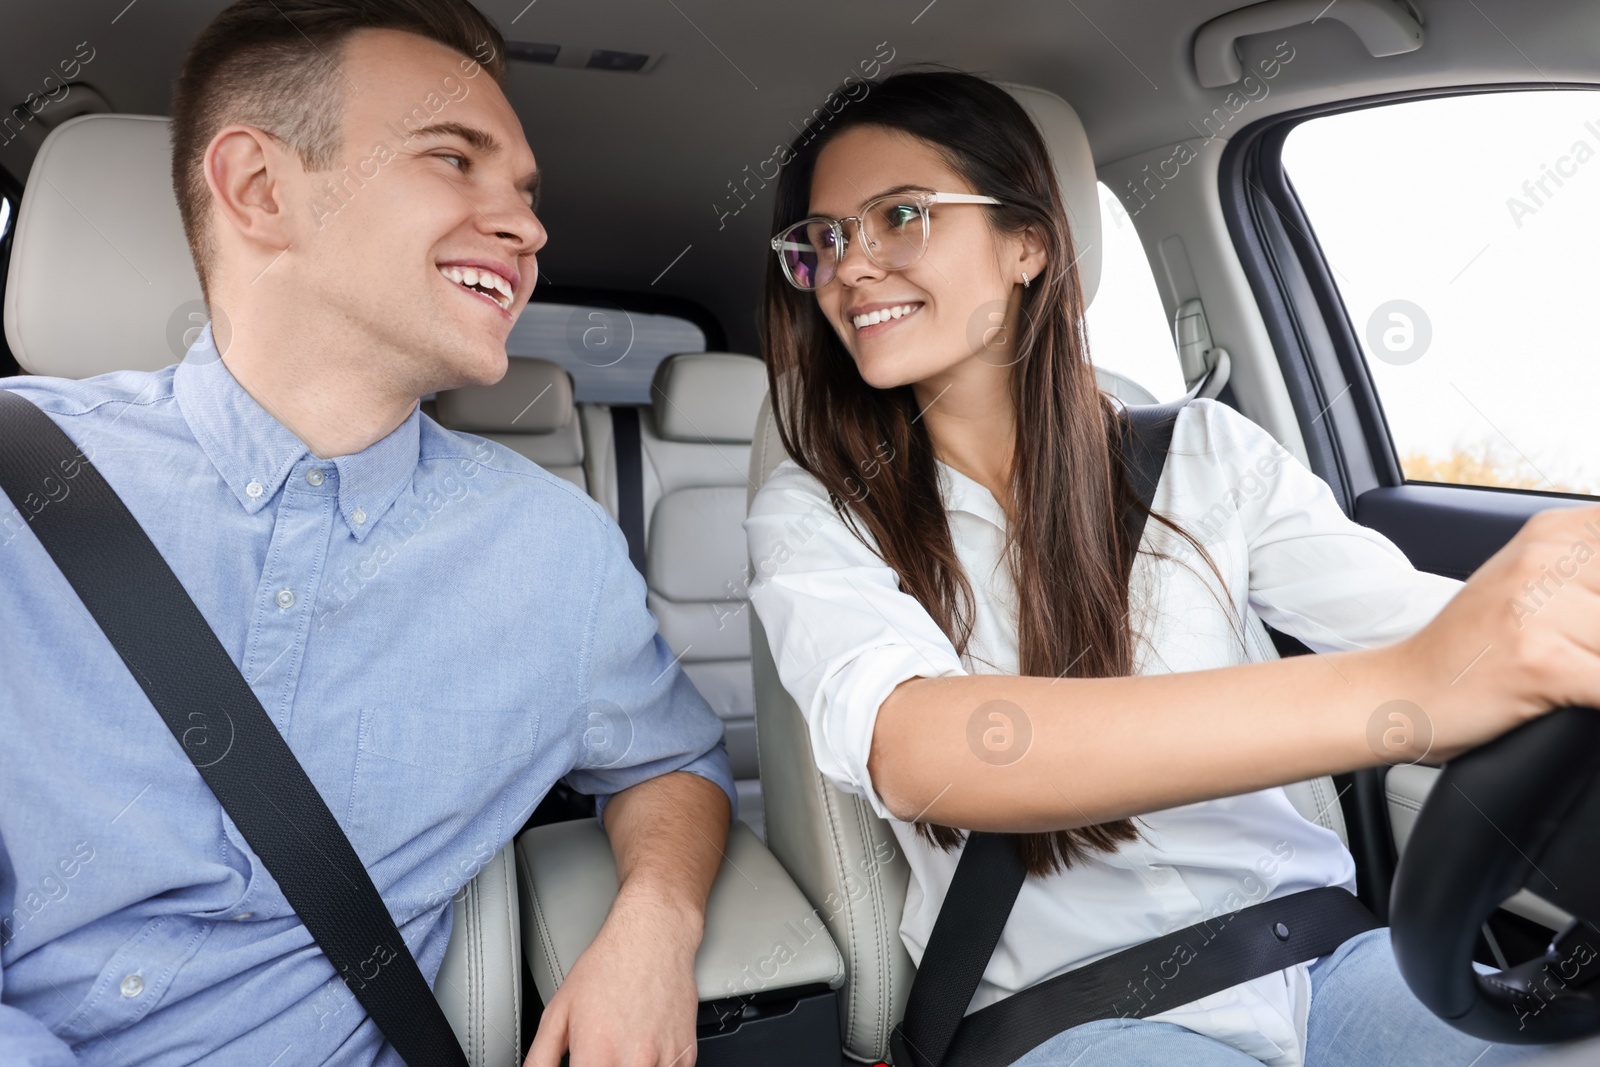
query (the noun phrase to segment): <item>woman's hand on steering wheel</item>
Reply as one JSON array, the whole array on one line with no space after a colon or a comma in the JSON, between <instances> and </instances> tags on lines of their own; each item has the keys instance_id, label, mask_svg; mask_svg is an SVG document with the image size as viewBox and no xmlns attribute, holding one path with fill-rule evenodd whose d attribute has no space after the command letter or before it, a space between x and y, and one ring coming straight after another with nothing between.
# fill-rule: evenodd
<instances>
[{"instance_id":1,"label":"woman's hand on steering wheel","mask_svg":"<svg viewBox=\"0 0 1600 1067\"><path fill-rule=\"evenodd\" d=\"M1549 509L1530 518L1515 537L1483 564L1430 624L1398 645L1404 675L1416 684L1415 698L1431 725L1429 761L1448 759L1554 708L1572 705L1600 706L1600 506Z\"/></svg>"}]
</instances>

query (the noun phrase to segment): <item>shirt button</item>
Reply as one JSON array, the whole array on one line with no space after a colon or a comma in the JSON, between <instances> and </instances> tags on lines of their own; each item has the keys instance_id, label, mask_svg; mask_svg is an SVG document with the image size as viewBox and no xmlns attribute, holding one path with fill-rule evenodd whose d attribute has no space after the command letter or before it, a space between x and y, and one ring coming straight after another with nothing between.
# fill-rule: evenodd
<instances>
[{"instance_id":1,"label":"shirt button","mask_svg":"<svg viewBox=\"0 0 1600 1067\"><path fill-rule=\"evenodd\" d=\"M232 917L233 921L242 921L247 920L253 917L253 912L242 912L233 916Z\"/></svg>"},{"instance_id":2,"label":"shirt button","mask_svg":"<svg viewBox=\"0 0 1600 1067\"><path fill-rule=\"evenodd\" d=\"M251 481L246 487L245 491L248 496L253 499L260 498L264 491L263 485L257 481Z\"/></svg>"},{"instance_id":3,"label":"shirt button","mask_svg":"<svg viewBox=\"0 0 1600 1067\"><path fill-rule=\"evenodd\" d=\"M313 468L307 472L306 477L307 482L313 486L321 486L325 480L325 475L322 469Z\"/></svg>"},{"instance_id":4,"label":"shirt button","mask_svg":"<svg viewBox=\"0 0 1600 1067\"><path fill-rule=\"evenodd\" d=\"M352 519L356 525L363 525L367 519L367 515L364 510L357 508L352 514Z\"/></svg>"},{"instance_id":5,"label":"shirt button","mask_svg":"<svg viewBox=\"0 0 1600 1067\"><path fill-rule=\"evenodd\" d=\"M284 589L279 591L275 598L277 603L280 608L286 610L293 607L296 598L292 590Z\"/></svg>"},{"instance_id":6,"label":"shirt button","mask_svg":"<svg viewBox=\"0 0 1600 1067\"><path fill-rule=\"evenodd\" d=\"M144 990L144 983L142 977L137 974L130 974L121 981L119 988L121 995L125 998L137 997Z\"/></svg>"}]
</instances>

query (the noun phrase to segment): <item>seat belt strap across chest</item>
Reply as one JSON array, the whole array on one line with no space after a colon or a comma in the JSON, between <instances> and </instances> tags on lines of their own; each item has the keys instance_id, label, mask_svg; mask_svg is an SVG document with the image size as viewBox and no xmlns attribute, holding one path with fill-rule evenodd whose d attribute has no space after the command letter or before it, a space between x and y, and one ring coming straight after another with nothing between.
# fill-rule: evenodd
<instances>
[{"instance_id":1,"label":"seat belt strap across chest","mask_svg":"<svg viewBox=\"0 0 1600 1067\"><path fill-rule=\"evenodd\" d=\"M66 434L44 412L13 392L0 388L0 487L21 513L240 832L277 881L290 905L390 1044L411 1067L467 1067L463 1050L362 862L305 771L188 594L126 505Z\"/></svg>"}]
</instances>

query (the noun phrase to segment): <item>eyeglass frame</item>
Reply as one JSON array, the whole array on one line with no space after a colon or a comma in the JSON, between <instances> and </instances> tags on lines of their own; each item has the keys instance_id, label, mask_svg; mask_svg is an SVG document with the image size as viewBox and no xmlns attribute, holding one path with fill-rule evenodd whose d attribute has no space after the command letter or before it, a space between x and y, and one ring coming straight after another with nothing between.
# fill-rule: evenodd
<instances>
[{"instance_id":1,"label":"eyeglass frame","mask_svg":"<svg viewBox=\"0 0 1600 1067\"><path fill-rule=\"evenodd\" d=\"M912 190L885 194L867 201L861 209L865 215L874 205L883 201L904 197L919 208L924 236L921 250L913 260L899 267L891 267L879 261L872 251L870 242L863 242L863 250L870 262L885 270L903 270L920 260L926 253L931 234L931 217L928 209L936 204L961 205L1000 205L1004 202L989 195ZM770 246L779 259L781 269L791 285L801 292L815 292L823 286L805 287L799 285L783 253L782 239L785 235L808 222L827 222L834 240L835 256L835 273L823 285L830 284L849 251L849 239L844 230L844 223L854 221L859 235L863 224L863 216L832 217L821 214L803 218L785 227L771 238Z\"/></svg>"}]
</instances>

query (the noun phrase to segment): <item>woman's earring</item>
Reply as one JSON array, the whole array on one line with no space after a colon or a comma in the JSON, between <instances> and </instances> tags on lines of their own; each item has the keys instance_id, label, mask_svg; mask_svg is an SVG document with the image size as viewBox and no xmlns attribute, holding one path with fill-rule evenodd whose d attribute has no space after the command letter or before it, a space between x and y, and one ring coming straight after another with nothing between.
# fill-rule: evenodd
<instances>
[{"instance_id":1,"label":"woman's earring","mask_svg":"<svg viewBox=\"0 0 1600 1067\"><path fill-rule=\"evenodd\" d=\"M1027 272L1022 272L1021 275L1024 288L1028 288L1029 284L1029 278Z\"/></svg>"}]
</instances>

